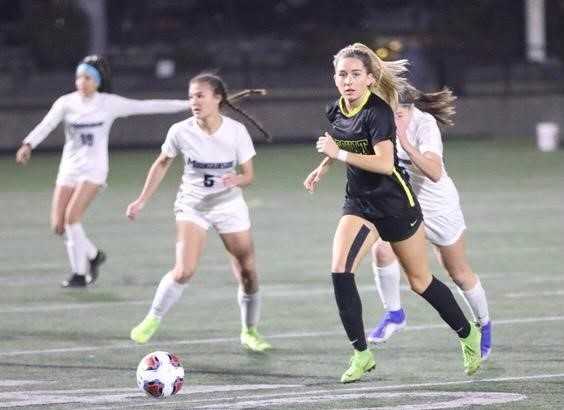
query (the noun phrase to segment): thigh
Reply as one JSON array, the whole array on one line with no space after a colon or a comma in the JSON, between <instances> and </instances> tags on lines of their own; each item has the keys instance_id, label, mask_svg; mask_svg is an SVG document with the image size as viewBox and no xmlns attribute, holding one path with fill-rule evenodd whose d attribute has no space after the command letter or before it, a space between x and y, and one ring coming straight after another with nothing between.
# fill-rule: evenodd
<instances>
[{"instance_id":1,"label":"thigh","mask_svg":"<svg viewBox=\"0 0 564 410\"><path fill-rule=\"evenodd\" d=\"M421 224L416 232L410 237L404 240L397 242L391 242L391 245L412 285L413 288L414 284L421 291L425 289L431 281L431 275L428 264L426 241L423 224ZM413 279L417 280L414 283Z\"/></svg>"},{"instance_id":2,"label":"thigh","mask_svg":"<svg viewBox=\"0 0 564 410\"><path fill-rule=\"evenodd\" d=\"M378 238L378 234L373 224L358 216L349 214L341 217L333 240L332 272L355 272L359 263L367 253Z\"/></svg>"},{"instance_id":3,"label":"thigh","mask_svg":"<svg viewBox=\"0 0 564 410\"><path fill-rule=\"evenodd\" d=\"M195 223L186 221L176 221L177 232L176 253L176 262L175 269L186 276L191 276L194 272L197 266L203 251L207 237L207 230Z\"/></svg>"},{"instance_id":4,"label":"thigh","mask_svg":"<svg viewBox=\"0 0 564 410\"><path fill-rule=\"evenodd\" d=\"M250 229L245 231L228 233L224 233L220 234L220 236L226 249L228 253L240 262L244 259L250 257L254 257L254 246Z\"/></svg>"},{"instance_id":5,"label":"thigh","mask_svg":"<svg viewBox=\"0 0 564 410\"><path fill-rule=\"evenodd\" d=\"M65 217L65 222L70 224L79 222L82 218L88 207L92 202L96 196L100 188L100 185L88 181L80 182L73 193L66 210Z\"/></svg>"},{"instance_id":6,"label":"thigh","mask_svg":"<svg viewBox=\"0 0 564 410\"><path fill-rule=\"evenodd\" d=\"M65 213L72 196L75 189L74 187L63 185L56 185L53 193L51 211L51 225L53 229L57 234L61 235L64 231L64 225Z\"/></svg>"},{"instance_id":7,"label":"thigh","mask_svg":"<svg viewBox=\"0 0 564 410\"><path fill-rule=\"evenodd\" d=\"M444 246L436 245L439 255L444 267L455 282L460 286L462 285L465 289L473 287L477 280L471 269L465 251L464 236L462 233L456 242L448 246Z\"/></svg>"}]
</instances>

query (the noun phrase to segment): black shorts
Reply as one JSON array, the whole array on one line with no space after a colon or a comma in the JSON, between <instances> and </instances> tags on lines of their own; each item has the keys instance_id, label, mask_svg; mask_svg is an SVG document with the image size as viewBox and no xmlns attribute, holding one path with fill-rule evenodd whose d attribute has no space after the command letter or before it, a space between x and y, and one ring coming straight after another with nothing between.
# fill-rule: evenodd
<instances>
[{"instance_id":1,"label":"black shorts","mask_svg":"<svg viewBox=\"0 0 564 410\"><path fill-rule=\"evenodd\" d=\"M370 212L370 205L367 200L348 197L345 201L343 208L343 215L354 215L362 218L373 224L376 228L380 237L385 241L392 242L398 242L409 238L416 232L423 219L422 213L419 204L416 202L415 206L407 208L399 216L376 216Z\"/></svg>"}]
</instances>

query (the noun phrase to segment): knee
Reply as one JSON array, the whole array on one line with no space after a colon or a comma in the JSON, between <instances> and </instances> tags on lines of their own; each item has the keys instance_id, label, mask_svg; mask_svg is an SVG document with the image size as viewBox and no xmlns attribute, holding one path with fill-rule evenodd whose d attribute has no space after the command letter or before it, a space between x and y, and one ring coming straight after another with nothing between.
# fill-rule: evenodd
<instances>
[{"instance_id":1,"label":"knee","mask_svg":"<svg viewBox=\"0 0 564 410\"><path fill-rule=\"evenodd\" d=\"M194 275L195 273L195 268L184 267L182 268L175 267L171 272L171 274L173 278L177 283L182 284L189 282Z\"/></svg>"},{"instance_id":2,"label":"knee","mask_svg":"<svg viewBox=\"0 0 564 410\"><path fill-rule=\"evenodd\" d=\"M387 266L391 264L397 260L397 258L391 246L388 242L380 242L376 249L373 253L374 259L378 267L382 267Z\"/></svg>"},{"instance_id":3,"label":"knee","mask_svg":"<svg viewBox=\"0 0 564 410\"><path fill-rule=\"evenodd\" d=\"M242 277L250 277L256 275L255 262L255 257L253 251L246 251L248 252L243 252L237 255L235 255L235 259L240 268L241 272L240 272Z\"/></svg>"}]
</instances>

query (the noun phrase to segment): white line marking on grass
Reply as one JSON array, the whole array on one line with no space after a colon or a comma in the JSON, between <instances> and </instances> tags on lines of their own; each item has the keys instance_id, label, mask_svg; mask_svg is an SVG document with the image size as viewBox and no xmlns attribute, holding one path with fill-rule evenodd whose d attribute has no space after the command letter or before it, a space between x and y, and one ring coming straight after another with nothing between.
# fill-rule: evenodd
<instances>
[{"instance_id":1,"label":"white line marking on grass","mask_svg":"<svg viewBox=\"0 0 564 410\"><path fill-rule=\"evenodd\" d=\"M7 273L13 273L15 270L20 271L49 270L50 269L59 269L64 265L61 263L27 263L21 264L21 260L17 267L18 268L8 268L4 267L0 269L0 274ZM9 279L13 279L13 275L8 277L4 277L0 278L0 282L3 282ZM19 276L20 278L24 279L28 277Z\"/></svg>"},{"instance_id":2,"label":"white line marking on grass","mask_svg":"<svg viewBox=\"0 0 564 410\"><path fill-rule=\"evenodd\" d=\"M564 295L564 289L560 289L558 290L549 291L533 292L514 292L505 294L504 296L510 298L534 297L555 296Z\"/></svg>"},{"instance_id":3,"label":"white line marking on grass","mask_svg":"<svg viewBox=\"0 0 564 410\"><path fill-rule=\"evenodd\" d=\"M14 387L26 385L41 384L51 383L50 382L38 380L0 380L0 387Z\"/></svg>"},{"instance_id":4,"label":"white line marking on grass","mask_svg":"<svg viewBox=\"0 0 564 410\"><path fill-rule=\"evenodd\" d=\"M80 352L122 349L142 348L146 350L149 346L173 346L209 344L240 342L238 337L228 337L226 338L214 338L190 340L160 341L158 343L149 343L145 345L137 345L132 342L99 346L86 346L54 348L50 349L30 350L0 351L0 357L9 357L27 355L38 355L60 353ZM343 330L334 331L302 332L266 335L269 339L283 339L302 338L326 336L343 336ZM547 317L519 318L515 319L500 319L493 322L495 326L511 324L537 323L557 321L564 321L564 316L549 316ZM429 324L425 325L406 326L402 331L413 331L428 330L440 328L447 328L447 324Z\"/></svg>"},{"instance_id":5,"label":"white line marking on grass","mask_svg":"<svg viewBox=\"0 0 564 410\"><path fill-rule=\"evenodd\" d=\"M542 374L523 376L503 377L440 382L415 383L394 385L340 388L333 386L323 389L316 388L297 391L277 393L244 395L235 397L240 401L236 402L233 397L217 398L185 398L177 400L171 398L166 401L160 401L158 405L185 405L183 406L202 404L201 408L223 408L252 407L264 407L269 405L298 404L308 403L308 398L318 394L319 399L313 403L318 403L326 400L328 394L335 395L332 399L369 398L389 398L394 398L412 394L417 398L417 393L421 396L459 396L464 393L464 397L459 397L454 401L429 403L427 399L425 404L414 404L410 406L428 406L426 407L409 407L410 405L403 404L399 407L385 407L389 409L405 408L415 409L452 408L461 406L494 404L503 402L490 402L478 401L484 397L482 392L401 392L393 394L385 390L411 390L419 388L428 388L448 386L503 382L516 382L528 380L538 380L560 378L564 378L564 372L555 374ZM504 402L522 400L527 396L513 393L488 393L499 394L498 399L504 398L509 400ZM151 402L126 404L120 405L120 408L128 408L154 406L155 402ZM471 402L459 401L463 399L478 399ZM181 393L192 395L191 391L184 392L184 389ZM493 400L493 395L488 397ZM205 403L213 403L206 406ZM101 407L105 409L113 407ZM357 393L354 397L350 395ZM299 396L308 396L304 398ZM120 389L116 391L124 391Z\"/></svg>"},{"instance_id":6,"label":"white line marking on grass","mask_svg":"<svg viewBox=\"0 0 564 410\"><path fill-rule=\"evenodd\" d=\"M150 301L130 301L108 302L71 303L62 305L58 304L41 304L32 306L18 305L10 306L0 309L0 314L17 313L24 313L43 312L63 310L91 309L101 307L111 307L127 305L149 305Z\"/></svg>"},{"instance_id":7,"label":"white line marking on grass","mask_svg":"<svg viewBox=\"0 0 564 410\"><path fill-rule=\"evenodd\" d=\"M332 392L326 392L320 395L308 395L307 397L275 398L268 400L226 401L222 403L194 407L198 409L222 409L227 408L234 409L279 406L296 406L300 408L307 408L307 404L316 404L326 402L366 399L378 399L379 404L386 400L395 399L413 399L424 398L427 403L395 406L377 408L386 410L399 409L429 409L456 408L473 405L487 405L507 403L526 399L525 395L512 393L480 392L405 392L391 393L378 391L371 393L358 393L336 394ZM431 398L446 398L446 401L428 403Z\"/></svg>"},{"instance_id":8,"label":"white line marking on grass","mask_svg":"<svg viewBox=\"0 0 564 410\"><path fill-rule=\"evenodd\" d=\"M24 391L16 392L0 392L0 408L19 407L25 407L33 405L58 404L69 404L73 403L94 404L125 403L129 402L133 399L141 399L146 396L137 389L129 388L120 388L116 389L87 389ZM263 390L302 387L302 385L259 384L251 385L213 385L189 386L181 391L178 395L186 395L208 393ZM149 406L153 407L157 405L155 399L139 404L141 406ZM127 407L124 405L119 405L120 408ZM108 408L115 408L114 405Z\"/></svg>"},{"instance_id":9,"label":"white line marking on grass","mask_svg":"<svg viewBox=\"0 0 564 410\"><path fill-rule=\"evenodd\" d=\"M134 301L118 301L96 302L79 303L51 304L48 303L31 305L27 304L20 304L10 305L0 308L0 314L45 312L56 311L101 308L118 306L139 305L150 306L152 300L136 300ZM328 287L322 287L307 289L299 288L283 287L268 288L268 286L263 286L263 292L269 297L299 297L317 295L324 295L331 296L333 291ZM216 291L207 300L223 300L227 299L231 300L236 292L236 286L232 288ZM377 292L374 285L367 286L359 286L359 293L373 292ZM402 291L410 288L402 286Z\"/></svg>"}]
</instances>

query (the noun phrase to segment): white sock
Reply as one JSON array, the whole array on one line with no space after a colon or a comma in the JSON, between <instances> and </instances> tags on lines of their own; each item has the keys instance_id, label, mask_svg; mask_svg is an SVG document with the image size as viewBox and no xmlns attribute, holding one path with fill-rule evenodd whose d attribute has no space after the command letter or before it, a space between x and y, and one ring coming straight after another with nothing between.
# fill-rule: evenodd
<instances>
[{"instance_id":1,"label":"white sock","mask_svg":"<svg viewBox=\"0 0 564 410\"><path fill-rule=\"evenodd\" d=\"M400 266L397 260L386 266L378 267L374 262L372 265L376 286L381 300L386 311L396 311L401 309L400 292Z\"/></svg>"},{"instance_id":2,"label":"white sock","mask_svg":"<svg viewBox=\"0 0 564 410\"><path fill-rule=\"evenodd\" d=\"M175 281L171 274L167 273L161 280L156 291L149 313L161 320L168 311L180 298L187 284L180 284Z\"/></svg>"},{"instance_id":3,"label":"white sock","mask_svg":"<svg viewBox=\"0 0 564 410\"><path fill-rule=\"evenodd\" d=\"M241 322L243 328L254 327L258 324L260 317L261 300L260 296L259 291L252 294L246 294L240 285L237 294L238 303L240 308Z\"/></svg>"},{"instance_id":4,"label":"white sock","mask_svg":"<svg viewBox=\"0 0 564 410\"><path fill-rule=\"evenodd\" d=\"M97 247L93 244L91 240L85 235L84 234L85 243L84 241L87 258L90 260L94 259L97 255L98 251Z\"/></svg>"},{"instance_id":5,"label":"white sock","mask_svg":"<svg viewBox=\"0 0 564 410\"><path fill-rule=\"evenodd\" d=\"M65 244L67 251L69 262L71 268L71 272L73 273L77 272L76 264L75 261L74 248L74 244L72 238L71 234L70 236L68 229L66 232L65 230Z\"/></svg>"},{"instance_id":6,"label":"white sock","mask_svg":"<svg viewBox=\"0 0 564 410\"><path fill-rule=\"evenodd\" d=\"M90 260L95 258L97 254L98 250L96 247L90 240L87 236L83 227L81 223L75 223L77 224L73 224L74 228L79 234L82 239L85 252L88 259Z\"/></svg>"},{"instance_id":7,"label":"white sock","mask_svg":"<svg viewBox=\"0 0 564 410\"><path fill-rule=\"evenodd\" d=\"M76 223L65 225L65 230L67 239L66 242L67 250L72 271L80 275L86 275L87 261L85 241L86 236L80 223Z\"/></svg>"},{"instance_id":8,"label":"white sock","mask_svg":"<svg viewBox=\"0 0 564 410\"><path fill-rule=\"evenodd\" d=\"M479 278L477 282L473 289L465 291L459 288L458 289L459 292L463 297L471 311L475 322L476 321L481 325L487 324L489 320L489 311L485 291L482 286Z\"/></svg>"}]
</instances>

